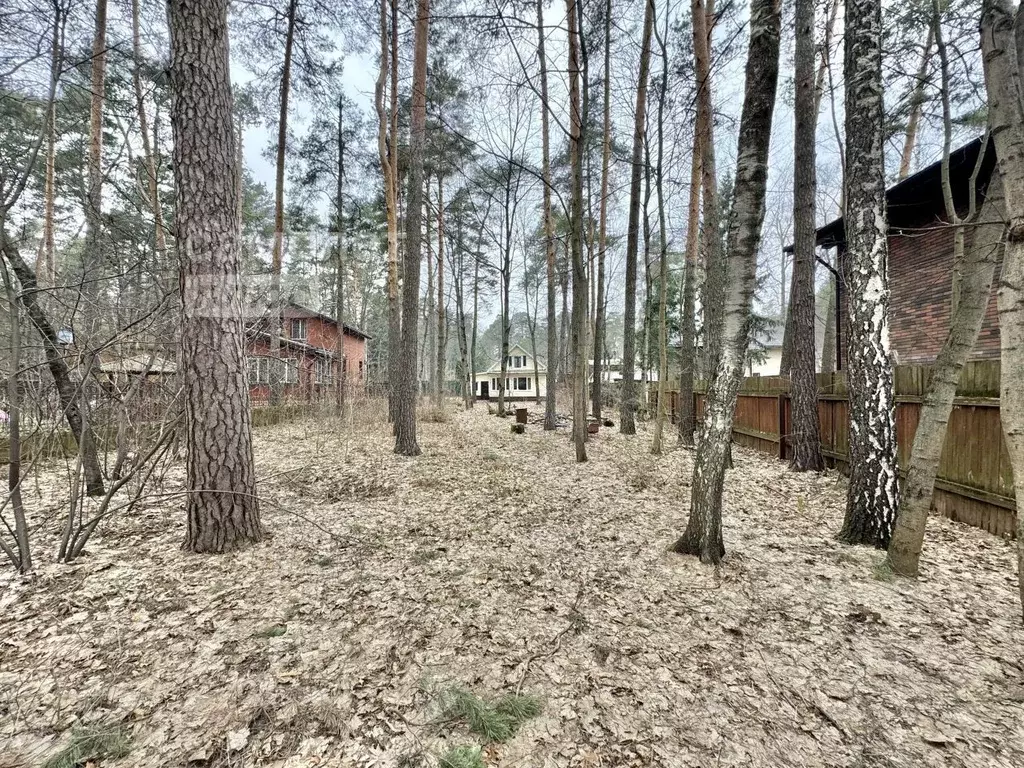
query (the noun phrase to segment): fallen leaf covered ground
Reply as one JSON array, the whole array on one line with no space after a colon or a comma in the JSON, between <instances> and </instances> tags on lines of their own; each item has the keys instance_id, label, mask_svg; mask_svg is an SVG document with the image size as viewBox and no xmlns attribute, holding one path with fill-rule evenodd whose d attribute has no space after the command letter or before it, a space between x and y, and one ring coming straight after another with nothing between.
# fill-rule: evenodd
<instances>
[{"instance_id":1,"label":"fallen leaf covered ground","mask_svg":"<svg viewBox=\"0 0 1024 768\"><path fill-rule=\"evenodd\" d=\"M219 558L182 553L181 467L174 467L141 505L108 521L75 565L53 563L67 470L52 469L26 493L40 566L31 580L0 569L0 767L40 765L86 729L115 729L130 741L127 756L103 758L102 766L433 766L447 749L478 744L486 766L965 766L1018 768L1024 764L1024 637L1017 599L1012 543L946 520L930 520L920 581L885 580L879 551L840 545L832 538L842 519L844 484L836 474L799 476L767 457L737 448L725 491L726 562L717 570L666 551L686 523L692 453L676 448L652 457L648 431L631 438L605 428L589 442L590 462L577 465L565 432L546 433L533 423L519 436L481 405L466 414L450 404L449 421L420 425L422 457L397 458L387 426L374 419L301 421L258 430L256 448L267 541ZM505 743L486 743L443 710L444 693L456 687L491 701L512 692L541 698L543 710Z\"/></svg>"}]
</instances>

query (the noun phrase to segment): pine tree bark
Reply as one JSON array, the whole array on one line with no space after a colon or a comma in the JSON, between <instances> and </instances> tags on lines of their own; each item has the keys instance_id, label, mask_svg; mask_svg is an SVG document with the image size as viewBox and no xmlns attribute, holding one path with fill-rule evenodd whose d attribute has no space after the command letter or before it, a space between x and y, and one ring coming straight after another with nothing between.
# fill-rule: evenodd
<instances>
[{"instance_id":1,"label":"pine tree bark","mask_svg":"<svg viewBox=\"0 0 1024 768\"><path fill-rule=\"evenodd\" d=\"M180 371L183 377L187 444L186 508L188 523L184 549L195 552L225 552L263 538L251 441L251 417L244 351L244 326L240 280L239 226L236 212L239 187L234 159L233 102L229 69L227 0L169 0L171 116L174 143L173 160L177 199L175 229L181 266L183 297Z\"/></svg>"},{"instance_id":2,"label":"pine tree bark","mask_svg":"<svg viewBox=\"0 0 1024 768\"><path fill-rule=\"evenodd\" d=\"M700 222L701 136L695 129L693 141L686 240L685 247L685 268L682 303L682 324L680 338L680 373L677 424L679 442L685 446L693 446L695 426L694 393L694 383L697 354L695 304L698 263L699 233Z\"/></svg>"},{"instance_id":3,"label":"pine tree bark","mask_svg":"<svg viewBox=\"0 0 1024 768\"><path fill-rule=\"evenodd\" d=\"M380 0L380 68L375 90L375 105L378 121L378 154L380 159L384 184L387 231L387 273L386 282L388 317L388 383L387 392L389 421L395 423L396 383L398 379L400 364L401 325L401 307L399 301L398 272L398 223L397 200L398 189L397 166L397 55L389 56L388 25L388 11L390 7L392 47L397 49L397 19L396 0ZM391 76L391 111L392 127L389 145L388 140L388 116L385 109L384 98L385 85L389 71Z\"/></svg>"},{"instance_id":4,"label":"pine tree bark","mask_svg":"<svg viewBox=\"0 0 1024 768\"><path fill-rule=\"evenodd\" d=\"M546 296L547 302L546 323L546 341L548 374L546 378L544 430L556 429L556 383L558 364L557 314L556 301L556 242L551 198L552 180L550 164L550 140L547 67L545 49L545 30L543 18L543 0L537 0L536 8L537 14L538 53L540 71L542 143L543 208L546 266Z\"/></svg>"},{"instance_id":5,"label":"pine tree bark","mask_svg":"<svg viewBox=\"0 0 1024 768\"><path fill-rule=\"evenodd\" d=\"M909 175L920 124L928 81L928 73L934 39L934 28L929 26L926 40L916 77L911 97L910 110L904 140L898 177L901 181Z\"/></svg>"},{"instance_id":6,"label":"pine tree bark","mask_svg":"<svg viewBox=\"0 0 1024 768\"><path fill-rule=\"evenodd\" d=\"M438 195L437 206L438 251L437 258L437 347L436 353L435 370L434 404L436 408L441 408L443 403L447 337L447 327L445 301L444 276L444 205L442 176L438 173L437 186Z\"/></svg>"},{"instance_id":7,"label":"pine tree bark","mask_svg":"<svg viewBox=\"0 0 1024 768\"><path fill-rule=\"evenodd\" d=\"M657 455L662 452L662 439L666 414L665 399L667 388L668 340L667 320L668 250L664 186L664 115L669 79L669 67L666 42L668 18L667 12L665 18L666 28L663 35L659 34L656 25L654 30L662 60L662 76L658 96L657 129L657 159L655 180L658 199L659 241L659 267L658 278L659 294L658 325L659 377L657 387L657 406L651 452Z\"/></svg>"},{"instance_id":8,"label":"pine tree bark","mask_svg":"<svg viewBox=\"0 0 1024 768\"><path fill-rule=\"evenodd\" d=\"M43 233L34 271L41 286L53 285L55 281L54 231L55 227L55 173L56 151L56 99L50 97L47 110L46 141L46 151L44 175L44 210ZM60 76L61 64L63 59L61 43L66 18L62 5L57 1L53 6L54 13L51 45L50 86L53 93Z\"/></svg>"},{"instance_id":9,"label":"pine tree bark","mask_svg":"<svg viewBox=\"0 0 1024 768\"><path fill-rule=\"evenodd\" d=\"M610 91L611 35L611 23L612 7L611 0L606 0L605 15L603 105L602 161L601 180L601 197L599 207L599 222L596 291L593 356L592 411L593 418L601 420L603 411L602 383L606 326L605 268L607 241L607 222L609 183L609 172L611 149L611 95Z\"/></svg>"},{"instance_id":10,"label":"pine tree bark","mask_svg":"<svg viewBox=\"0 0 1024 768\"><path fill-rule=\"evenodd\" d=\"M795 114L794 155L794 240L793 287L790 297L792 324L791 371L792 425L789 443L792 450L790 468L797 471L820 471L825 467L821 452L815 355L815 247L816 156L817 101L815 87L815 0L796 0Z\"/></svg>"},{"instance_id":11,"label":"pine tree bark","mask_svg":"<svg viewBox=\"0 0 1024 768\"><path fill-rule=\"evenodd\" d=\"M100 320L100 297L103 291L102 281L105 273L105 251L102 239L102 194L103 182L102 159L103 116L105 100L107 13L107 0L97 0L96 5L90 76L90 124L87 157L87 176L86 181L84 261L82 291L85 300L84 313L85 334L82 340L86 347L92 347ZM86 356L94 354L89 349Z\"/></svg>"},{"instance_id":12,"label":"pine tree bark","mask_svg":"<svg viewBox=\"0 0 1024 768\"><path fill-rule=\"evenodd\" d=\"M408 198L402 293L401 357L399 371L399 398L396 410L396 436L395 453L415 457L421 453L416 436L416 410L418 395L417 366L418 316L422 241L424 158L426 123L426 93L427 53L430 13L430 0L417 0L417 12L415 26L408 183Z\"/></svg>"},{"instance_id":13,"label":"pine tree bark","mask_svg":"<svg viewBox=\"0 0 1024 768\"><path fill-rule=\"evenodd\" d=\"M672 546L673 551L697 556L704 563L719 563L725 552L722 531L722 493L738 389L743 376L745 355L749 338L749 321L756 285L757 258L764 215L769 145L779 66L780 10L775 0L752 0L745 91L740 127L733 212L728 237L728 277L724 313L722 351L708 393L703 424L694 461L690 517L686 531Z\"/></svg>"},{"instance_id":14,"label":"pine tree bark","mask_svg":"<svg viewBox=\"0 0 1024 768\"><path fill-rule=\"evenodd\" d=\"M711 75L711 42L715 18L714 0L694 0L692 6L695 71L697 82L697 129L701 135L701 160L703 214L702 235L704 274L701 305L704 315L703 332L702 369L704 375L710 378L715 370L722 343L723 310L727 276L727 264L722 251L716 157L714 142L714 117Z\"/></svg>"},{"instance_id":15,"label":"pine tree bark","mask_svg":"<svg viewBox=\"0 0 1024 768\"><path fill-rule=\"evenodd\" d=\"M337 144L338 156L335 197L336 236L335 243L335 317L338 323L338 331L335 341L334 357L337 368L337 378L334 383L336 394L336 404L339 413L343 416L347 383L347 368L344 349L345 329L346 262L344 247L345 223L343 194L344 190L346 144L344 136L344 96L339 94L338 101Z\"/></svg>"},{"instance_id":16,"label":"pine tree bark","mask_svg":"<svg viewBox=\"0 0 1024 768\"><path fill-rule=\"evenodd\" d=\"M649 75L654 8L654 0L646 0L643 27L639 75L636 91L629 208L626 253L624 319L621 400L620 407L620 433L628 435L636 434L635 416L638 403L635 380L636 344L636 291L640 228L641 185L643 166L643 149L646 126L647 87Z\"/></svg>"},{"instance_id":17,"label":"pine tree bark","mask_svg":"<svg viewBox=\"0 0 1024 768\"><path fill-rule=\"evenodd\" d=\"M567 0L569 63L568 69L570 104L570 157L571 179L570 236L572 279L572 293L571 348L572 370L569 380L572 391L573 419L572 435L577 462L587 462L586 442L587 426L586 392L587 360L586 329L588 294L585 259L583 253L583 193L582 170L583 128L580 99L580 62L577 0Z\"/></svg>"},{"instance_id":18,"label":"pine tree bark","mask_svg":"<svg viewBox=\"0 0 1024 768\"><path fill-rule=\"evenodd\" d=\"M289 0L286 19L287 23L283 65L280 83L280 96L276 153L275 182L274 233L273 239L270 280L271 330L270 347L270 401L275 405L280 402L283 389L283 367L280 363L281 337L283 333L283 315L281 303L281 276L283 264L284 234L284 194L288 114L291 84L291 71L298 0Z\"/></svg>"},{"instance_id":19,"label":"pine tree bark","mask_svg":"<svg viewBox=\"0 0 1024 768\"><path fill-rule=\"evenodd\" d=\"M989 128L995 147L1005 198L1007 233L997 299L1001 344L1001 418L1004 436L1015 482L1017 518L1018 573L1022 608L1024 608L1024 383L1021 379L1024 371L1024 95L1024 5L1015 10L1008 0L983 0L981 24L981 43L988 96Z\"/></svg>"},{"instance_id":20,"label":"pine tree bark","mask_svg":"<svg viewBox=\"0 0 1024 768\"><path fill-rule=\"evenodd\" d=\"M883 147L884 131L881 44L881 0L848 0L846 7L844 70L846 74L845 114L846 122L845 224L847 251L843 259L845 283L848 291L847 377L850 407L849 464L850 472L845 520L838 538L845 543L888 547L898 503L898 480L893 371L889 334L888 250Z\"/></svg>"},{"instance_id":21,"label":"pine tree bark","mask_svg":"<svg viewBox=\"0 0 1024 768\"><path fill-rule=\"evenodd\" d=\"M154 218L154 233L156 254L159 259L164 259L167 251L166 238L162 207L160 200L154 148L151 143L149 133L149 122L143 94L141 70L142 54L140 24L140 0L132 0L133 67L132 76L137 115L139 122L139 132L141 136L145 167L147 176L146 185Z\"/></svg>"}]
</instances>

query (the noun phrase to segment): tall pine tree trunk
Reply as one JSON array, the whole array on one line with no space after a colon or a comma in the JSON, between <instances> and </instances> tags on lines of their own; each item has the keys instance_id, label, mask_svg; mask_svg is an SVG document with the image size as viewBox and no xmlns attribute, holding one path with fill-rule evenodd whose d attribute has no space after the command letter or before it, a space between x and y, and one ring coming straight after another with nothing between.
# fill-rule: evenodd
<instances>
[{"instance_id":1,"label":"tall pine tree trunk","mask_svg":"<svg viewBox=\"0 0 1024 768\"><path fill-rule=\"evenodd\" d=\"M845 210L846 253L843 257L845 285L848 290L847 379L850 405L849 479L845 520L839 538L846 543L887 547L898 506L898 478L892 357L889 338L889 308L887 219L883 153L884 131L881 44L881 0L848 0L846 7L844 70L846 74L845 112L846 116Z\"/></svg>"},{"instance_id":2,"label":"tall pine tree trunk","mask_svg":"<svg viewBox=\"0 0 1024 768\"><path fill-rule=\"evenodd\" d=\"M1024 6L1018 6L1016 13L1008 0L983 0L981 39L988 98L989 127L995 146L1005 199L1007 224L1006 245L999 283L998 300L1001 346L1001 416L1003 431L1014 478L1017 509L1018 574L1022 607L1024 609L1024 100L1024 77Z\"/></svg>"},{"instance_id":3,"label":"tall pine tree trunk","mask_svg":"<svg viewBox=\"0 0 1024 768\"><path fill-rule=\"evenodd\" d=\"M270 402L275 405L280 401L283 388L283 366L280 360L281 338L283 331L283 309L281 305L281 275L283 263L284 237L284 192L288 113L291 82L291 69L297 8L298 0L289 0L283 67L281 77L275 176L274 232L271 263L270 286L270 334Z\"/></svg>"},{"instance_id":4,"label":"tall pine tree trunk","mask_svg":"<svg viewBox=\"0 0 1024 768\"><path fill-rule=\"evenodd\" d=\"M792 452L790 467L797 471L820 471L825 467L821 452L815 355L815 236L817 99L815 89L815 0L796 0L795 118L794 151L794 234L793 285L790 297L792 324L791 366L792 424L789 442Z\"/></svg>"},{"instance_id":5,"label":"tall pine tree trunk","mask_svg":"<svg viewBox=\"0 0 1024 768\"><path fill-rule=\"evenodd\" d=\"M643 163L643 150L646 121L647 91L650 63L652 29L654 16L654 0L646 0L642 36L639 74L636 91L630 191L627 234L625 280L624 330L623 339L622 380L620 411L620 433L628 435L636 434L635 418L637 403L636 384L634 380L636 356L636 291L640 228L641 186Z\"/></svg>"},{"instance_id":6,"label":"tall pine tree trunk","mask_svg":"<svg viewBox=\"0 0 1024 768\"><path fill-rule=\"evenodd\" d=\"M42 287L53 285L55 281L54 231L55 227L55 175L56 153L56 99L50 97L47 110L46 141L46 151L44 177L44 210L43 233L35 268L37 279ZM62 40L66 16L60 3L54 3L54 15L51 45L50 84L54 94L60 75L62 59Z\"/></svg>"},{"instance_id":7,"label":"tall pine tree trunk","mask_svg":"<svg viewBox=\"0 0 1024 768\"><path fill-rule=\"evenodd\" d=\"M722 342L723 309L726 289L727 267L721 242L716 155L714 141L714 116L711 75L711 43L715 17L714 0L694 0L692 5L695 70L697 81L697 129L701 135L701 162L703 213L702 236L704 275L701 303L704 316L703 331L702 372L709 379L716 368Z\"/></svg>"},{"instance_id":8,"label":"tall pine tree trunk","mask_svg":"<svg viewBox=\"0 0 1024 768\"><path fill-rule=\"evenodd\" d=\"M418 318L422 240L424 156L426 124L426 93L427 53L430 11L429 0L417 0L417 13L415 27L409 159L408 204L406 215L406 230L402 294L402 355L399 368L399 397L396 412L396 436L395 453L408 456L420 455L416 434L416 408L418 396L417 365Z\"/></svg>"},{"instance_id":9,"label":"tall pine tree trunk","mask_svg":"<svg viewBox=\"0 0 1024 768\"><path fill-rule=\"evenodd\" d=\"M695 306L698 263L701 165L701 136L695 128L692 148L690 186L688 202L687 235L685 245L685 267L681 316L679 398L677 420L678 437L681 445L693 446L695 429L694 384L697 352L696 347L696 329Z\"/></svg>"},{"instance_id":10,"label":"tall pine tree trunk","mask_svg":"<svg viewBox=\"0 0 1024 768\"><path fill-rule=\"evenodd\" d=\"M586 444L587 426L586 391L587 359L586 332L588 292L586 277L586 267L583 252L583 186L582 177L583 125L580 100L580 70L578 28L579 0L567 0L569 62L570 134L571 199L570 210L570 238L573 299L572 303L571 346L572 371L568 377L572 392L573 418L572 435L577 462L587 462Z\"/></svg>"},{"instance_id":11,"label":"tall pine tree trunk","mask_svg":"<svg viewBox=\"0 0 1024 768\"><path fill-rule=\"evenodd\" d=\"M611 23L612 7L611 0L606 0L605 14L603 105L602 158L597 267L593 355L592 416L599 421L602 417L603 405L602 383L606 326L605 269L607 238L607 223L609 184L609 170L611 150L611 95L610 91L611 35Z\"/></svg>"},{"instance_id":12,"label":"tall pine tree trunk","mask_svg":"<svg viewBox=\"0 0 1024 768\"><path fill-rule=\"evenodd\" d=\"M395 423L396 383L399 375L401 334L401 309L399 301L398 253L397 170L397 131L394 123L397 119L397 56L389 56L388 24L388 11L390 7L392 37L397 34L397 21L396 0L380 0L380 68L375 90L375 106L378 122L378 153L383 175L387 229L387 273L386 282L388 317L388 382L387 389L389 422ZM388 142L388 117L385 107L385 85L390 69L392 89L391 97L392 123L390 146ZM392 47L397 47L397 41L392 39Z\"/></svg>"},{"instance_id":13,"label":"tall pine tree trunk","mask_svg":"<svg viewBox=\"0 0 1024 768\"><path fill-rule=\"evenodd\" d=\"M756 285L757 258L764 215L768 156L779 64L780 12L775 0L752 0L745 91L740 126L733 211L728 236L728 278L724 310L723 345L711 383L694 463L690 516L686 532L673 545L673 551L698 556L704 563L719 563L725 552L722 531L722 494L738 388L742 379L749 332L749 321Z\"/></svg>"},{"instance_id":14,"label":"tall pine tree trunk","mask_svg":"<svg viewBox=\"0 0 1024 768\"><path fill-rule=\"evenodd\" d=\"M548 373L546 378L544 430L553 430L556 426L556 376L558 368L558 355L555 258L556 254L556 244L551 200L552 180L550 164L550 141L547 67L545 49L545 29L543 19L543 0L537 0L536 6L541 98L543 207L546 266L546 348Z\"/></svg>"},{"instance_id":15,"label":"tall pine tree trunk","mask_svg":"<svg viewBox=\"0 0 1024 768\"><path fill-rule=\"evenodd\" d=\"M667 326L668 246L666 224L664 185L664 111L669 79L669 66L666 43L668 16L666 11L666 29L663 36L655 30L662 60L662 77L658 96L656 189L658 197L659 239L659 267L658 282L659 288L658 327L659 375L657 387L657 410L655 416L655 426L651 453L660 454L662 449L662 438L666 413L665 403L668 357L668 335Z\"/></svg>"},{"instance_id":16,"label":"tall pine tree trunk","mask_svg":"<svg viewBox=\"0 0 1024 768\"><path fill-rule=\"evenodd\" d=\"M244 349L244 327L240 278L239 226L236 211L239 189L234 153L233 109L228 50L227 0L170 0L168 16L171 40L170 85L173 93L171 115L174 143L173 163L177 196L175 231L181 263L183 298L180 368L183 375L187 447L186 509L188 522L185 549L195 552L225 552L262 538L251 438L251 419Z\"/></svg>"},{"instance_id":17,"label":"tall pine tree trunk","mask_svg":"<svg viewBox=\"0 0 1024 768\"><path fill-rule=\"evenodd\" d=\"M434 406L439 409L443 403L447 337L447 326L445 302L444 277L444 205L442 177L439 172L437 182L438 197L437 204L437 230L438 243L437 266L437 340L434 397Z\"/></svg>"},{"instance_id":18,"label":"tall pine tree trunk","mask_svg":"<svg viewBox=\"0 0 1024 768\"><path fill-rule=\"evenodd\" d=\"M930 26L917 73L910 103L910 111L905 133L898 178L905 179L909 174L919 129L919 125L922 114L928 80L928 72L934 38L934 27Z\"/></svg>"}]
</instances>

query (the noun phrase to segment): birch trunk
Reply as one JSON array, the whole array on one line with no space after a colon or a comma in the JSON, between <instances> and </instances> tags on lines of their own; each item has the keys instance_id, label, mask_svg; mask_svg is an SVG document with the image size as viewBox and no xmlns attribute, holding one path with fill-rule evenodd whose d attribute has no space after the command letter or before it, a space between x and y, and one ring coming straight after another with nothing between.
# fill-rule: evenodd
<instances>
[{"instance_id":1,"label":"birch trunk","mask_svg":"<svg viewBox=\"0 0 1024 768\"><path fill-rule=\"evenodd\" d=\"M775 0L752 0L745 91L739 134L733 214L728 235L728 280L724 311L724 342L709 389L703 424L698 443L691 490L691 513L686 531L671 548L676 552L698 556L704 563L719 563L725 553L722 532L722 493L738 388L743 377L744 359L748 343L749 319L756 286L756 266L765 206L768 155L779 63L780 12Z\"/></svg>"},{"instance_id":2,"label":"birch trunk","mask_svg":"<svg viewBox=\"0 0 1024 768\"><path fill-rule=\"evenodd\" d=\"M628 435L636 434L635 417L637 406L636 386L634 379L636 355L635 341L636 331L636 300L637 266L640 234L641 174L643 167L643 149L646 120L647 86L649 73L654 9L654 0L646 0L643 27L639 75L636 92L629 207L626 252L624 325L621 402L620 407L620 433Z\"/></svg>"},{"instance_id":3,"label":"birch trunk","mask_svg":"<svg viewBox=\"0 0 1024 768\"><path fill-rule=\"evenodd\" d=\"M408 456L416 456L420 454L416 433L416 410L418 395L417 366L418 316L422 241L424 154L426 122L426 97L427 53L430 10L429 0L417 0L417 9L414 38L414 54L409 157L408 204L406 214L406 230L402 294L402 339L399 375L399 397L396 410L396 438L395 453Z\"/></svg>"},{"instance_id":4,"label":"birch trunk","mask_svg":"<svg viewBox=\"0 0 1024 768\"><path fill-rule=\"evenodd\" d=\"M1021 377L1024 370L1024 106L1022 74L1024 59L1024 13L1019 6L1015 12L1008 0L983 0L981 38L989 111L989 127L995 146L1005 199L1007 228L1005 249L998 291L998 304L1001 344L1001 416L1003 431L1014 478L1017 509L1018 574L1022 606L1024 610L1024 382Z\"/></svg>"},{"instance_id":5,"label":"birch trunk","mask_svg":"<svg viewBox=\"0 0 1024 768\"><path fill-rule=\"evenodd\" d=\"M898 478L893 373L889 334L889 291L887 271L888 251L883 148L884 136L881 42L881 0L848 0L846 11L844 70L846 74L845 222L847 251L843 259L845 283L848 290L847 376L850 405L849 465L850 469L845 520L839 537L842 542L887 548L898 505Z\"/></svg>"},{"instance_id":6,"label":"birch trunk","mask_svg":"<svg viewBox=\"0 0 1024 768\"><path fill-rule=\"evenodd\" d=\"M234 159L233 102L229 69L227 0L169 0L168 14L171 42L170 82L172 93L173 160L177 198L175 229L180 257L183 298L180 369L183 374L187 446L186 549L195 552L224 552L263 538L251 441L251 420L244 350L244 326L240 280L240 235L236 211L239 188Z\"/></svg>"}]
</instances>

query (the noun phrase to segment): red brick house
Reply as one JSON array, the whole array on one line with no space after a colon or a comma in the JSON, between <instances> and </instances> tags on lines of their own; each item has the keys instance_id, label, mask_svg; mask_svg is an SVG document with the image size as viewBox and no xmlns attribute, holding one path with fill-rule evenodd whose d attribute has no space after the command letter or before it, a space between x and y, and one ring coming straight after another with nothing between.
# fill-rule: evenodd
<instances>
[{"instance_id":1,"label":"red brick house","mask_svg":"<svg viewBox=\"0 0 1024 768\"><path fill-rule=\"evenodd\" d=\"M281 332L278 358L282 361L283 397L286 401L310 401L334 395L343 380L347 389L364 386L366 379L366 343L371 337L359 329L341 324L331 317L289 301L283 308L279 326ZM272 319L267 316L250 320L246 332L246 349L251 399L254 403L265 402L270 396L271 369L274 359L271 355Z\"/></svg>"},{"instance_id":2,"label":"red brick house","mask_svg":"<svg viewBox=\"0 0 1024 768\"><path fill-rule=\"evenodd\" d=\"M887 189L889 236L890 336L896 364L926 364L935 360L945 340L951 315L954 235L946 214L941 181L941 163L937 162ZM976 190L979 208L995 166L995 154L990 142L986 147L978 165L983 143L978 139L952 152L950 159L950 177L955 206L961 215L967 211L972 175L977 168ZM972 359L999 359L1000 348L996 294L997 286L995 280L982 329L972 354ZM817 245L822 248L837 248L842 259L846 242L841 218L817 230ZM837 320L840 331L837 347L837 368L843 368L842 359L845 355L846 299L841 278L838 282ZM969 233L964 247L971 247Z\"/></svg>"}]
</instances>

